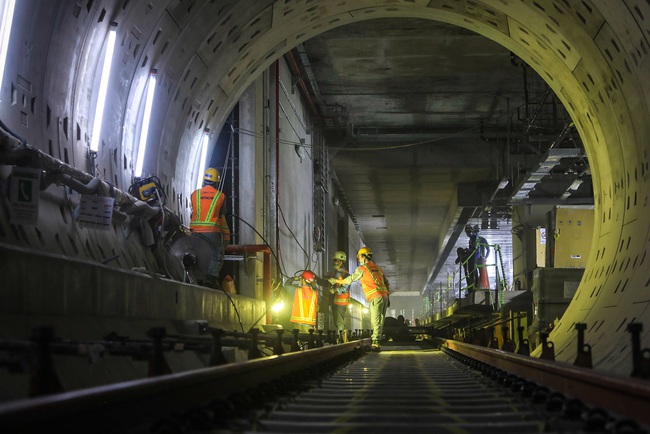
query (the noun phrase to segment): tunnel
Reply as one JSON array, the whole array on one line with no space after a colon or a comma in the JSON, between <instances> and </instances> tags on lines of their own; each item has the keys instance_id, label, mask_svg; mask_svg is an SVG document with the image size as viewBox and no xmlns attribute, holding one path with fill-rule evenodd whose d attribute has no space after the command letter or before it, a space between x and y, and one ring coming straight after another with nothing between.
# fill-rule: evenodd
<instances>
[{"instance_id":1,"label":"tunnel","mask_svg":"<svg viewBox=\"0 0 650 434\"><path fill-rule=\"evenodd\" d=\"M150 250L140 223L103 232L76 228L71 203L69 175L87 186L98 177L105 195L124 207L113 219L145 213L126 194L137 170L156 174L169 200L166 205L184 224L189 210L189 195L204 170L196 164L204 136L209 137L208 156L217 148L218 137L237 109L255 113L248 128L264 125L264 138L253 135L240 137L239 176L240 243L230 249L251 275L242 279L237 305L247 329L266 316L266 302L278 274L269 268L278 258L264 251L261 235L272 246L291 236L281 223L285 219L300 230L297 237L318 243L310 202L300 206L318 181L312 167L289 167L279 149L279 122L266 103L279 89L254 85L261 75L280 75L279 59L303 42L332 29L376 19L416 19L440 22L466 29L491 40L518 56L548 84L570 115L584 145L594 180L594 227L591 254L574 298L550 334L559 361L573 362L578 338L575 324L585 324L595 370L628 376L630 367L629 323L647 323L650 277L645 264L648 243L648 167L650 72L648 53L650 3L639 0L615 2L570 0L502 1L477 0L325 1L303 0L182 1L16 1L8 58L1 87L0 119L7 134L2 147L3 181L8 180L12 166L30 166L59 174L42 193L37 217L27 209L22 217L36 220L23 225L13 222L8 199L3 202L0 220L2 251L2 328L4 339L25 337L30 326L56 323L58 334L76 336L82 327L100 333L133 321L143 330L161 318L179 320L207 319L214 325L231 327L239 322L225 297L162 279L156 275L156 255ZM107 86L106 110L99 134L94 128L102 59L110 42L110 30L115 30L115 61ZM141 124L151 77L157 78L146 155L138 157ZM304 254L297 248L284 251L289 268L301 269ZM281 215L275 205L279 194L289 205ZM350 251L363 246L362 238L351 235ZM17 151L21 141L31 146L31 154ZM345 231L354 234L353 224L347 222ZM641 335L642 343L648 340L647 328ZM134 268L150 271L133 275Z\"/></svg>"}]
</instances>

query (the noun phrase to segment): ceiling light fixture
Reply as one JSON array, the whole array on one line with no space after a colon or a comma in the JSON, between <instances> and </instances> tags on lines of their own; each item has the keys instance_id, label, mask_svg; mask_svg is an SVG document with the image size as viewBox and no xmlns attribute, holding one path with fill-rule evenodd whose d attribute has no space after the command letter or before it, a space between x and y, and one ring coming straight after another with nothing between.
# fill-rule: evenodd
<instances>
[{"instance_id":1,"label":"ceiling light fixture","mask_svg":"<svg viewBox=\"0 0 650 434\"><path fill-rule=\"evenodd\" d=\"M201 141L200 150L200 158L198 167L197 171L197 175L196 188L199 189L202 187L202 174L205 168L207 157L207 153L209 141L209 135L210 129L206 128L203 133Z\"/></svg>"}]
</instances>

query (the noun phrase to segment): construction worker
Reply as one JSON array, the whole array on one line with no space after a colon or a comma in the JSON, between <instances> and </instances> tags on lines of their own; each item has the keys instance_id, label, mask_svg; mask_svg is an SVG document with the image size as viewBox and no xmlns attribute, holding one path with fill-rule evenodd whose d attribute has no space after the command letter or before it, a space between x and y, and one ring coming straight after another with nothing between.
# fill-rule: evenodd
<instances>
[{"instance_id":1,"label":"construction worker","mask_svg":"<svg viewBox=\"0 0 650 434\"><path fill-rule=\"evenodd\" d=\"M488 257L490 253L490 248L486 239L479 235L480 229L478 225L474 225L472 228L472 236L470 236L469 245L473 252L475 259L475 263L478 270L478 289L490 289L489 280L486 266Z\"/></svg>"},{"instance_id":2,"label":"construction worker","mask_svg":"<svg viewBox=\"0 0 650 434\"><path fill-rule=\"evenodd\" d=\"M372 340L371 351L380 351L380 342L382 337L383 327L386 311L390 304L389 295L389 283L385 277L382 269L372 261L373 252L367 247L363 247L358 251L357 255L360 265L352 274L343 279L330 278L329 283L334 284L349 285L354 281L359 280L366 298L370 306L370 316L372 328Z\"/></svg>"},{"instance_id":3,"label":"construction worker","mask_svg":"<svg viewBox=\"0 0 650 434\"><path fill-rule=\"evenodd\" d=\"M319 294L316 285L317 278L314 272L305 269L301 274L288 280L287 285L299 281L301 285L295 289L291 314L290 321L301 332L307 332L311 329L315 329L318 309L318 302Z\"/></svg>"},{"instance_id":4,"label":"construction worker","mask_svg":"<svg viewBox=\"0 0 650 434\"><path fill-rule=\"evenodd\" d=\"M350 304L350 299L349 284L330 284L329 290L333 296L332 312L335 328L338 332L340 341L344 342L348 341L346 325L346 319L348 308ZM347 255L342 251L336 251L333 255L334 270L330 274L330 278L341 279L345 278L350 275L345 266L347 259Z\"/></svg>"},{"instance_id":5,"label":"construction worker","mask_svg":"<svg viewBox=\"0 0 650 434\"><path fill-rule=\"evenodd\" d=\"M205 172L201 189L194 191L191 196L192 214L191 212L190 229L193 236L199 236L208 242L212 249L213 253L208 266L205 280L203 284L211 288L220 289L218 278L224 259L224 252L227 241L225 237L229 238L230 232L225 219L226 209L226 196L218 188L220 175L217 169L210 167Z\"/></svg>"},{"instance_id":6,"label":"construction worker","mask_svg":"<svg viewBox=\"0 0 650 434\"><path fill-rule=\"evenodd\" d=\"M468 242L468 248L463 250L465 255L463 260L466 262L467 289L468 293L477 289L479 276L479 272L476 266L476 251L475 253L477 238L474 234L474 230L472 225L468 224L465 227L465 232L469 239Z\"/></svg>"}]
</instances>

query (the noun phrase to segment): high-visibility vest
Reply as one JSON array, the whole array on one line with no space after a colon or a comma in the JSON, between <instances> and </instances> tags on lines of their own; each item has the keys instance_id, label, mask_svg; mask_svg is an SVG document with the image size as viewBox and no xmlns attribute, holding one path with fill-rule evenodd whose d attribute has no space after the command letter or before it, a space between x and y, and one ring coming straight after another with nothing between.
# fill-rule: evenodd
<instances>
[{"instance_id":1,"label":"high-visibility vest","mask_svg":"<svg viewBox=\"0 0 650 434\"><path fill-rule=\"evenodd\" d=\"M221 216L218 221L223 235L223 240L227 243L229 243L231 238L231 233L226 221L225 216Z\"/></svg>"},{"instance_id":2,"label":"high-visibility vest","mask_svg":"<svg viewBox=\"0 0 650 434\"><path fill-rule=\"evenodd\" d=\"M389 291L384 278L383 272L374 262L367 262L359 267L365 269L360 280L365 296L368 301L380 297L388 297Z\"/></svg>"},{"instance_id":3,"label":"high-visibility vest","mask_svg":"<svg viewBox=\"0 0 650 434\"><path fill-rule=\"evenodd\" d=\"M334 299L333 303L334 305L347 306L350 304L350 297L349 286L347 291L343 293L338 293L338 292L334 295ZM333 272L331 277L339 279L345 279L349 274L348 270L342 269L340 270L336 270ZM343 285L335 284L331 286L336 289Z\"/></svg>"},{"instance_id":4,"label":"high-visibility vest","mask_svg":"<svg viewBox=\"0 0 650 434\"><path fill-rule=\"evenodd\" d=\"M300 324L315 326L316 322L318 297L318 292L308 285L305 285L297 288L294 296L291 316L290 318L290 322Z\"/></svg>"},{"instance_id":5,"label":"high-visibility vest","mask_svg":"<svg viewBox=\"0 0 650 434\"><path fill-rule=\"evenodd\" d=\"M191 197L192 205L192 214L190 224L190 230L193 232L203 233L222 232L228 230L227 224L225 219L221 219L219 214L225 201L225 195L210 185L207 185L202 188L194 192Z\"/></svg>"}]
</instances>

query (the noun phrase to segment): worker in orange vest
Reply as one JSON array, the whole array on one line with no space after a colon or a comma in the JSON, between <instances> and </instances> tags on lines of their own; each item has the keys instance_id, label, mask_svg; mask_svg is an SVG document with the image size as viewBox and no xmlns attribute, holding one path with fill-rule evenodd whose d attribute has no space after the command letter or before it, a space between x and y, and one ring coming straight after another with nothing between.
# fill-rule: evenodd
<instances>
[{"instance_id":1,"label":"worker in orange vest","mask_svg":"<svg viewBox=\"0 0 650 434\"><path fill-rule=\"evenodd\" d=\"M317 277L314 272L305 269L301 274L290 279L287 283L290 284L299 281L301 285L295 289L291 314L290 321L301 332L307 332L311 329L315 329L318 310L318 303L319 293L316 284Z\"/></svg>"},{"instance_id":2,"label":"worker in orange vest","mask_svg":"<svg viewBox=\"0 0 650 434\"><path fill-rule=\"evenodd\" d=\"M370 317L372 328L372 340L371 351L380 351L380 344L383 331L383 327L386 311L390 304L389 295L389 283L384 274L383 269L372 261L373 254L370 248L364 247L358 251L357 255L360 265L351 275L343 279L332 278L328 279L331 284L336 284L349 285L354 281L359 281L363 290L370 307Z\"/></svg>"},{"instance_id":3,"label":"worker in orange vest","mask_svg":"<svg viewBox=\"0 0 650 434\"><path fill-rule=\"evenodd\" d=\"M193 236L198 236L206 240L213 249L213 253L208 266L206 280L202 283L210 288L221 289L218 280L220 271L223 265L225 248L230 237L230 232L225 217L227 207L225 194L218 190L218 185L220 181L220 175L217 169L211 167L206 170L203 179L202 188L198 189L191 194L191 212L190 229Z\"/></svg>"}]
</instances>

